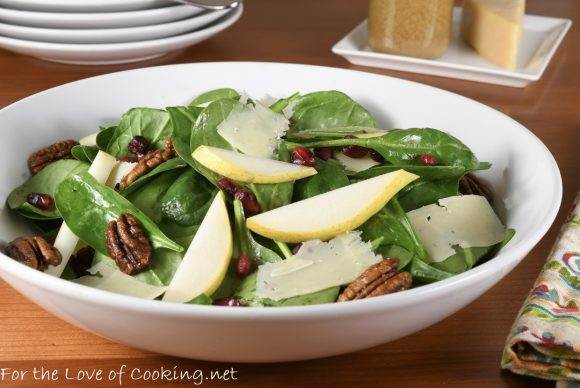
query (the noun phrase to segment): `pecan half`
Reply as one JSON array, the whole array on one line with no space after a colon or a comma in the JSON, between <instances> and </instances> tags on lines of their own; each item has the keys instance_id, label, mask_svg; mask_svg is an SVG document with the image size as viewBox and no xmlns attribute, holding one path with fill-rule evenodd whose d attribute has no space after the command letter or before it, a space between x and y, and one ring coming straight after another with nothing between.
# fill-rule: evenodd
<instances>
[{"instance_id":1,"label":"pecan half","mask_svg":"<svg viewBox=\"0 0 580 388\"><path fill-rule=\"evenodd\" d=\"M59 251L43 237L37 236L31 237L20 237L10 242L5 250L5 252L9 257L30 267L36 269L43 271L47 269L49 264L55 266L59 265L62 261L62 257Z\"/></svg>"},{"instance_id":2,"label":"pecan half","mask_svg":"<svg viewBox=\"0 0 580 388\"><path fill-rule=\"evenodd\" d=\"M491 205L493 202L493 193L490 188L472 173L468 173L460 180L459 185L459 191L463 194L467 194L480 195L485 197Z\"/></svg>"},{"instance_id":3,"label":"pecan half","mask_svg":"<svg viewBox=\"0 0 580 388\"><path fill-rule=\"evenodd\" d=\"M148 267L152 252L149 240L142 231L141 226L138 220L130 214L123 212L116 221L109 222L106 232L107 251L110 257L114 259L121 271L132 276Z\"/></svg>"},{"instance_id":4,"label":"pecan half","mask_svg":"<svg viewBox=\"0 0 580 388\"><path fill-rule=\"evenodd\" d=\"M169 137L165 143L165 148L162 150L154 150L150 151L143 156L139 158L137 163L130 172L121 179L119 186L120 191L124 189L139 178L149 172L162 163L176 156L173 146L172 139Z\"/></svg>"},{"instance_id":5,"label":"pecan half","mask_svg":"<svg viewBox=\"0 0 580 388\"><path fill-rule=\"evenodd\" d=\"M395 258L388 258L367 268L362 274L349 285L344 290L338 298L338 302L367 298L383 295L400 291L410 288L412 281L411 273L405 272L397 272L399 260Z\"/></svg>"},{"instance_id":6,"label":"pecan half","mask_svg":"<svg viewBox=\"0 0 580 388\"><path fill-rule=\"evenodd\" d=\"M49 146L39 150L32 154L28 159L28 166L31 174L35 174L51 163L61 159L72 159L71 148L79 144L76 140L69 139L55 143Z\"/></svg>"}]
</instances>

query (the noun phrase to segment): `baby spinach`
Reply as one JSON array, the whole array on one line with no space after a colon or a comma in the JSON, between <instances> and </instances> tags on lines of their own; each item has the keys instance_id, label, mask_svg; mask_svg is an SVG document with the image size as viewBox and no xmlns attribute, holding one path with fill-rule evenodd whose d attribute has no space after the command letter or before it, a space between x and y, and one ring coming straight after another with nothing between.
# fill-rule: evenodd
<instances>
[{"instance_id":1,"label":"baby spinach","mask_svg":"<svg viewBox=\"0 0 580 388\"><path fill-rule=\"evenodd\" d=\"M244 279L240 284L235 294L235 296L251 306L260 307L277 307L288 306L309 305L329 303L335 302L340 291L340 287L333 287L312 293L301 295L278 301L276 301L266 298L261 298L256 295L256 291L257 271Z\"/></svg>"},{"instance_id":2,"label":"baby spinach","mask_svg":"<svg viewBox=\"0 0 580 388\"><path fill-rule=\"evenodd\" d=\"M459 165L449 166L426 166L418 165L398 164L396 165L384 164L382 165L378 165L352 175L351 178L358 180L367 179L395 171L402 169L420 176L424 180L437 180L451 178L460 178L471 170L466 170L463 166ZM483 166L488 166L483 163L480 164Z\"/></svg>"},{"instance_id":3,"label":"baby spinach","mask_svg":"<svg viewBox=\"0 0 580 388\"><path fill-rule=\"evenodd\" d=\"M432 154L437 160L439 165L448 166L460 166L469 171L480 168L480 163L470 149L456 138L444 132L430 128L412 128L392 130L381 136L366 138L352 138L316 141L305 143L306 147L334 147L352 145L357 145L375 150L383 156L388 163L395 165L419 165L418 159L421 154Z\"/></svg>"},{"instance_id":4,"label":"baby spinach","mask_svg":"<svg viewBox=\"0 0 580 388\"><path fill-rule=\"evenodd\" d=\"M268 262L274 262L282 260L282 257L272 250L265 247L257 242L253 237L251 233L246 226L246 220L242 204L239 200L234 200L234 217L235 235L238 239L237 246L240 254L248 255L253 261L259 265Z\"/></svg>"},{"instance_id":5,"label":"baby spinach","mask_svg":"<svg viewBox=\"0 0 580 388\"><path fill-rule=\"evenodd\" d=\"M96 137L96 142L97 146L100 150L107 151L108 147L108 145L113 135L116 131L117 130L117 126L111 126L107 127L101 127L99 132Z\"/></svg>"},{"instance_id":6,"label":"baby spinach","mask_svg":"<svg viewBox=\"0 0 580 388\"><path fill-rule=\"evenodd\" d=\"M121 194L126 197L127 196L163 173L168 171L175 170L180 170L187 166L186 162L180 158L176 157L168 160L162 163L146 174L142 176L135 181L122 191Z\"/></svg>"},{"instance_id":7,"label":"baby spinach","mask_svg":"<svg viewBox=\"0 0 580 388\"><path fill-rule=\"evenodd\" d=\"M38 219L55 219L61 217L56 207L50 210L43 210L31 205L27 201L27 196L31 193L42 193L47 194L54 198L58 185L70 176L87 171L89 167L86 163L80 161L69 159L65 159L51 163L36 174L32 176L23 184L12 191L7 198L7 202L10 209L18 211L22 215L29 218Z\"/></svg>"},{"instance_id":8,"label":"baby spinach","mask_svg":"<svg viewBox=\"0 0 580 388\"><path fill-rule=\"evenodd\" d=\"M411 183L400 192L398 197L401 205L405 211L410 211L429 204L435 203L440 199L454 196L459 194L458 187L459 178L449 178L451 179L429 180L418 179L417 181Z\"/></svg>"},{"instance_id":9,"label":"baby spinach","mask_svg":"<svg viewBox=\"0 0 580 388\"><path fill-rule=\"evenodd\" d=\"M186 169L177 178L160 199L161 209L165 219L183 226L200 225L203 218L209 207L217 189L212 185L202 176L192 169Z\"/></svg>"},{"instance_id":10,"label":"baby spinach","mask_svg":"<svg viewBox=\"0 0 580 388\"><path fill-rule=\"evenodd\" d=\"M300 94L301 93L297 92L286 98L282 98L273 103L269 108L273 111L277 113L282 113L285 108L292 102L296 100L300 97Z\"/></svg>"},{"instance_id":11,"label":"baby spinach","mask_svg":"<svg viewBox=\"0 0 580 388\"><path fill-rule=\"evenodd\" d=\"M319 91L300 96L295 99L296 104L294 105L292 118L293 122L293 129L298 131L306 129L357 126L374 127L378 126L375 119L367 110L344 93L337 91Z\"/></svg>"},{"instance_id":12,"label":"baby spinach","mask_svg":"<svg viewBox=\"0 0 580 388\"><path fill-rule=\"evenodd\" d=\"M222 99L226 99L239 100L240 94L235 90L231 88L222 88L218 89L215 89L204 93L196 97L190 102L189 107L195 107L213 102Z\"/></svg>"},{"instance_id":13,"label":"baby spinach","mask_svg":"<svg viewBox=\"0 0 580 388\"><path fill-rule=\"evenodd\" d=\"M233 150L232 146L218 134L217 128L220 123L225 120L234 107L240 103L230 99L221 99L211 103L201 111L183 107L173 107L167 108L172 120L174 137L174 144L177 154L188 163L197 171L212 183L216 185L221 176L193 160L191 153L201 145L207 145L224 149ZM293 182L278 184L254 184L244 185L254 192L259 203L264 211L288 204L292 198ZM278 160L289 160L289 152L282 144L278 150Z\"/></svg>"},{"instance_id":14,"label":"baby spinach","mask_svg":"<svg viewBox=\"0 0 580 388\"><path fill-rule=\"evenodd\" d=\"M142 185L137 189L131 192L125 196L130 202L149 217L153 221L158 225L163 219L163 214L161 200L169 188L181 174L182 170L171 170L158 175L152 179L147 183Z\"/></svg>"},{"instance_id":15,"label":"baby spinach","mask_svg":"<svg viewBox=\"0 0 580 388\"><path fill-rule=\"evenodd\" d=\"M82 240L95 249L103 254L107 253L105 234L106 229L109 222L117 219L123 213L129 213L139 220L150 241L153 248L165 248L179 252L183 251L182 247L167 237L154 222L134 205L114 190L98 183L89 173L82 173L65 179L58 187L55 193L55 203L68 227Z\"/></svg>"},{"instance_id":16,"label":"baby spinach","mask_svg":"<svg viewBox=\"0 0 580 388\"><path fill-rule=\"evenodd\" d=\"M191 300L185 303L187 304L206 305L211 305L213 301L212 300L210 297L204 294L201 294L195 297Z\"/></svg>"},{"instance_id":17,"label":"baby spinach","mask_svg":"<svg viewBox=\"0 0 580 388\"><path fill-rule=\"evenodd\" d=\"M462 248L458 246L454 248L456 252L455 254L440 262L432 263L432 266L450 273L457 274L467 271L480 261L493 255L509 242L516 232L512 229L508 229L502 242L489 247L480 247Z\"/></svg>"},{"instance_id":18,"label":"baby spinach","mask_svg":"<svg viewBox=\"0 0 580 388\"><path fill-rule=\"evenodd\" d=\"M71 148L71 153L74 158L80 161L88 163L92 163L96 156L99 150L97 147L80 145L76 145Z\"/></svg>"},{"instance_id":19,"label":"baby spinach","mask_svg":"<svg viewBox=\"0 0 580 388\"><path fill-rule=\"evenodd\" d=\"M294 200L301 200L349 185L350 183L343 166L337 161L332 159L325 161L321 159L317 159L316 164L317 174L307 178L299 180L295 184Z\"/></svg>"},{"instance_id":20,"label":"baby spinach","mask_svg":"<svg viewBox=\"0 0 580 388\"><path fill-rule=\"evenodd\" d=\"M166 111L152 108L133 108L123 115L120 122L116 127L110 138L106 148L107 152L116 157L130 156L131 154L128 149L128 145L133 138L138 135L147 139L151 148L162 149L166 140L171 134L172 127L169 114Z\"/></svg>"}]
</instances>

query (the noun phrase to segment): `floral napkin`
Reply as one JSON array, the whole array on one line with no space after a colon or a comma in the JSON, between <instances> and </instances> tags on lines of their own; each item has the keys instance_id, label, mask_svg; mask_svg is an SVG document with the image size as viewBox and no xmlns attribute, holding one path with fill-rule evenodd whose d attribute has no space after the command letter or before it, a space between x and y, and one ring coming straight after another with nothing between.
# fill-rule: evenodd
<instances>
[{"instance_id":1,"label":"floral napkin","mask_svg":"<svg viewBox=\"0 0 580 388\"><path fill-rule=\"evenodd\" d=\"M580 212L580 191L573 206L572 213L565 224L543 270L523 306L507 340L502 359L502 367L515 373L553 380L580 381Z\"/></svg>"}]
</instances>

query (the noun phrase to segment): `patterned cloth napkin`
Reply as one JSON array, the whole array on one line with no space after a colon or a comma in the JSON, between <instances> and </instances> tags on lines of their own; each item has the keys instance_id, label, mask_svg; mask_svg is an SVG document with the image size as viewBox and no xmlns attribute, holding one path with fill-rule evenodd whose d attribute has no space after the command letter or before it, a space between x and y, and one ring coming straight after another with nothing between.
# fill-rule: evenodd
<instances>
[{"instance_id":1,"label":"patterned cloth napkin","mask_svg":"<svg viewBox=\"0 0 580 388\"><path fill-rule=\"evenodd\" d=\"M522 308L508 337L502 359L502 367L515 373L553 380L580 381L580 212L580 191L576 198L571 214L563 228L544 268Z\"/></svg>"}]
</instances>

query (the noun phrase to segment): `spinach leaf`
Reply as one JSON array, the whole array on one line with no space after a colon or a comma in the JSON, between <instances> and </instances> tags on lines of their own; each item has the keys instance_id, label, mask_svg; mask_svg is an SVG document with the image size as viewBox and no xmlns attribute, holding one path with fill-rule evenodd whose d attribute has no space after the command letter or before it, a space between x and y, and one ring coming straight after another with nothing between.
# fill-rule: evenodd
<instances>
[{"instance_id":1,"label":"spinach leaf","mask_svg":"<svg viewBox=\"0 0 580 388\"><path fill-rule=\"evenodd\" d=\"M112 137L116 130L117 126L111 126L107 127L101 127L99 132L96 137L96 143L99 150L107 151L108 147L108 145Z\"/></svg>"},{"instance_id":2,"label":"spinach leaf","mask_svg":"<svg viewBox=\"0 0 580 388\"><path fill-rule=\"evenodd\" d=\"M211 103L201 111L183 107L173 107L167 108L172 120L174 146L179 156L213 184L216 185L221 176L206 168L191 157L191 153L200 145L207 145L229 150L233 150L230 144L217 133L217 126L228 116L231 111L239 102L232 100L221 99ZM293 182L278 184L240 184L249 188L255 195L261 207L265 211L288 204L291 200L293 188ZM290 153L282 143L278 149L278 160L289 161Z\"/></svg>"},{"instance_id":3,"label":"spinach leaf","mask_svg":"<svg viewBox=\"0 0 580 388\"><path fill-rule=\"evenodd\" d=\"M303 144L310 148L333 146L357 145L372 149L378 152L390 163L394 165L417 165L419 156L426 153L436 156L439 165L448 166L460 166L467 170L480 169L480 163L470 149L455 137L438 130L430 128L394 129L381 136L366 138L354 138L316 141Z\"/></svg>"},{"instance_id":4,"label":"spinach leaf","mask_svg":"<svg viewBox=\"0 0 580 388\"><path fill-rule=\"evenodd\" d=\"M435 203L440 199L454 196L459 194L458 184L459 182L459 178L450 178L452 179L428 180L419 179L404 188L399 194L399 201L405 212L410 211L426 205Z\"/></svg>"},{"instance_id":5,"label":"spinach leaf","mask_svg":"<svg viewBox=\"0 0 580 388\"><path fill-rule=\"evenodd\" d=\"M432 263L433 266L437 268L454 274L458 274L466 271L470 269L481 260L491 257L511 240L515 233L514 229L507 229L506 233L503 241L492 246L484 247L480 247L462 248L458 246L454 248L456 252L455 254L440 262Z\"/></svg>"},{"instance_id":6,"label":"spinach leaf","mask_svg":"<svg viewBox=\"0 0 580 388\"><path fill-rule=\"evenodd\" d=\"M167 191L175 181L181 174L182 170L170 170L155 177L147 183L142 185L137 189L126 195L127 200L144 213L154 222L159 225L163 219L163 216L161 200Z\"/></svg>"},{"instance_id":7,"label":"spinach leaf","mask_svg":"<svg viewBox=\"0 0 580 388\"><path fill-rule=\"evenodd\" d=\"M18 211L22 215L29 218L42 220L45 219L55 219L60 217L59 211L55 208L51 210L43 210L31 205L27 201L27 196L31 193L42 193L47 194L54 198L58 185L70 176L87 171L89 167L88 164L76 160L66 159L51 163L36 174L32 176L23 184L12 191L7 198L7 203L10 209Z\"/></svg>"},{"instance_id":8,"label":"spinach leaf","mask_svg":"<svg viewBox=\"0 0 580 388\"><path fill-rule=\"evenodd\" d=\"M200 225L203 218L208 209L217 190L202 176L192 169L186 169L177 178L161 198L160 203L162 212L165 219L176 223L183 226Z\"/></svg>"},{"instance_id":9,"label":"spinach leaf","mask_svg":"<svg viewBox=\"0 0 580 388\"><path fill-rule=\"evenodd\" d=\"M185 303L188 304L207 305L211 305L213 301L212 300L210 297L204 294L201 294L195 297L191 300Z\"/></svg>"},{"instance_id":10,"label":"spinach leaf","mask_svg":"<svg viewBox=\"0 0 580 388\"><path fill-rule=\"evenodd\" d=\"M395 171L402 169L420 176L424 180L437 180L451 178L460 178L471 170L467 170L462 166L458 165L450 166L431 166L411 165L399 164L397 165L378 165L352 175L351 178L357 180L367 179Z\"/></svg>"},{"instance_id":11,"label":"spinach leaf","mask_svg":"<svg viewBox=\"0 0 580 388\"><path fill-rule=\"evenodd\" d=\"M341 287L334 287L308 294L301 295L278 301L274 301L267 298L260 298L255 295L256 289L257 271L247 277L242 281L235 294L235 296L251 306L275 307L288 306L309 305L329 303L335 302L338 296Z\"/></svg>"},{"instance_id":12,"label":"spinach leaf","mask_svg":"<svg viewBox=\"0 0 580 388\"><path fill-rule=\"evenodd\" d=\"M195 107L222 99L226 99L239 100L240 94L235 90L231 88L222 88L218 89L215 89L204 93L198 96L191 101L189 105L191 107Z\"/></svg>"},{"instance_id":13,"label":"spinach leaf","mask_svg":"<svg viewBox=\"0 0 580 388\"><path fill-rule=\"evenodd\" d=\"M300 97L300 94L301 93L297 92L286 98L282 98L273 103L269 108L273 111L277 113L282 113L285 108L292 102L296 100Z\"/></svg>"},{"instance_id":14,"label":"spinach leaf","mask_svg":"<svg viewBox=\"0 0 580 388\"><path fill-rule=\"evenodd\" d=\"M296 201L302 200L314 196L336 189L349 185L350 183L343 166L337 161L332 159L325 161L321 159L317 159L316 164L317 174L307 178L299 180L295 184L295 190L294 197Z\"/></svg>"},{"instance_id":15,"label":"spinach leaf","mask_svg":"<svg viewBox=\"0 0 580 388\"><path fill-rule=\"evenodd\" d=\"M97 147L78 145L76 145L71 148L71 153L73 157L77 160L88 163L92 163L98 152L99 151Z\"/></svg>"},{"instance_id":16,"label":"spinach leaf","mask_svg":"<svg viewBox=\"0 0 580 388\"><path fill-rule=\"evenodd\" d=\"M294 181L274 184L250 184L246 186L255 194L256 198L262 209L262 211L268 211L288 204L291 202L294 188ZM277 153L277 159L282 161L289 162L290 160L290 153L285 144L286 143L281 143L278 148Z\"/></svg>"},{"instance_id":17,"label":"spinach leaf","mask_svg":"<svg viewBox=\"0 0 580 388\"><path fill-rule=\"evenodd\" d=\"M376 127L377 123L371 114L363 107L342 92L336 91L319 91L300 96L295 100L296 104L293 110L293 128L298 131L306 129L357 126Z\"/></svg>"},{"instance_id":18,"label":"spinach leaf","mask_svg":"<svg viewBox=\"0 0 580 388\"><path fill-rule=\"evenodd\" d=\"M192 152L190 145L192 128L201 112L203 111L203 108L189 107L168 107L167 110L170 116L173 130L173 136L172 136L174 148L179 157L185 161L194 168L197 168L197 164L191 156Z\"/></svg>"},{"instance_id":19,"label":"spinach leaf","mask_svg":"<svg viewBox=\"0 0 580 388\"><path fill-rule=\"evenodd\" d=\"M235 236L238 240L238 245L239 254L243 254L249 256L253 261L259 265L269 262L276 262L282 260L282 257L272 250L265 247L257 242L253 237L251 233L246 226L246 219L241 201L235 199L234 204L234 212Z\"/></svg>"},{"instance_id":20,"label":"spinach leaf","mask_svg":"<svg viewBox=\"0 0 580 388\"><path fill-rule=\"evenodd\" d=\"M154 249L159 248L165 248L179 252L183 251L182 247L167 237L157 226L154 222L130 202L111 188L101 185L88 173L82 173L68 178L59 185L55 193L55 203L68 227L82 240L95 249L103 254L107 254L105 235L107 224L111 221L115 220L123 213L129 213L139 220Z\"/></svg>"},{"instance_id":21,"label":"spinach leaf","mask_svg":"<svg viewBox=\"0 0 580 388\"><path fill-rule=\"evenodd\" d=\"M385 133L385 131L381 130L371 127L351 126L347 127L333 127L325 128L307 129L296 132L292 132L287 134L286 138L300 142L306 140L313 140L336 139L344 138L346 136L362 135L368 133Z\"/></svg>"},{"instance_id":22,"label":"spinach leaf","mask_svg":"<svg viewBox=\"0 0 580 388\"><path fill-rule=\"evenodd\" d=\"M121 192L122 195L126 197L146 184L163 173L174 170L180 170L187 166L186 162L180 158L176 157L168 160L162 163L156 167L148 173L140 177Z\"/></svg>"},{"instance_id":23,"label":"spinach leaf","mask_svg":"<svg viewBox=\"0 0 580 388\"><path fill-rule=\"evenodd\" d=\"M107 145L106 151L110 154L116 157L120 157L132 155L128 149L128 145L133 138L138 135L142 136L148 140L151 148L163 148L165 141L171 134L172 129L169 114L163 110L148 108L133 108L123 115L120 122L114 131Z\"/></svg>"},{"instance_id":24,"label":"spinach leaf","mask_svg":"<svg viewBox=\"0 0 580 388\"><path fill-rule=\"evenodd\" d=\"M419 283L431 283L446 279L450 277L454 276L454 274L437 268L429 264L425 261L418 258L414 257L411 262L410 268L408 269L412 275L414 284Z\"/></svg>"}]
</instances>

